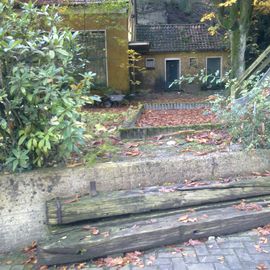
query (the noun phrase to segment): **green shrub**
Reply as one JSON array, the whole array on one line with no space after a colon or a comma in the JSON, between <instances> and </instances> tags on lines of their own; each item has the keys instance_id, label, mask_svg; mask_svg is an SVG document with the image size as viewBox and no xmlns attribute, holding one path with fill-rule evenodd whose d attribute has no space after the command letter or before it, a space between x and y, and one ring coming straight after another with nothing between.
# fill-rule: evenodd
<instances>
[{"instance_id":1,"label":"green shrub","mask_svg":"<svg viewBox=\"0 0 270 270\"><path fill-rule=\"evenodd\" d=\"M54 7L37 7L31 2L26 4L22 4L19 12L10 4L0 3L0 148L2 161L13 171L50 165L52 161L63 161L74 151L79 151L79 147L83 142L83 130L80 120L80 108L86 101L90 102L89 91L91 85L92 73L80 74L83 64L79 57L81 48L76 39L78 33L74 33L68 29L58 27L61 20Z\"/></svg>"}]
</instances>

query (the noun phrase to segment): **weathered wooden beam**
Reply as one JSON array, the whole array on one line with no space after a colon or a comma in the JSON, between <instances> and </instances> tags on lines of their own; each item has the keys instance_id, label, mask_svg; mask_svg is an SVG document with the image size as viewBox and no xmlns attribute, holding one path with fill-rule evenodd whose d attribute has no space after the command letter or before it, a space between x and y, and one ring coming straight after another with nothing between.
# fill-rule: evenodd
<instances>
[{"instance_id":1,"label":"weathered wooden beam","mask_svg":"<svg viewBox=\"0 0 270 270\"><path fill-rule=\"evenodd\" d=\"M246 70L239 79L237 84L234 87L231 92L232 92L232 97L234 97L242 90L241 88L241 84L251 76L251 75L256 73L262 71L262 69L266 67L270 62L270 46L268 46L264 52L262 52L260 56L251 64L249 68L246 69Z\"/></svg>"},{"instance_id":2,"label":"weathered wooden beam","mask_svg":"<svg viewBox=\"0 0 270 270\"><path fill-rule=\"evenodd\" d=\"M191 212L185 211L190 221L183 219L183 215L175 214L154 219L150 219L138 222L130 222L119 225L98 227L95 229L100 231L95 236L87 226L78 226L62 234L54 235L45 243L40 244L38 250L38 264L53 265L79 262L99 257L122 252L127 252L137 250L143 250L169 244L207 237L229 234L247 230L268 224L270 219L270 208L264 204L265 208L263 208L259 211L240 211L231 206L216 209Z\"/></svg>"},{"instance_id":3,"label":"weathered wooden beam","mask_svg":"<svg viewBox=\"0 0 270 270\"><path fill-rule=\"evenodd\" d=\"M148 188L143 190L123 191L104 193L94 197L86 196L72 200L73 199L58 199L47 202L47 222L52 225L61 224L67 224L80 221L89 220L93 220L101 218L110 217L161 210L182 208L211 203L224 201L229 201L233 200L265 195L270 195L270 177L241 181L235 181L227 184L217 183L209 184L205 186L193 187L181 186L169 188L161 187Z\"/></svg>"},{"instance_id":4,"label":"weathered wooden beam","mask_svg":"<svg viewBox=\"0 0 270 270\"><path fill-rule=\"evenodd\" d=\"M200 211L211 210L220 208L224 207L228 207L239 204L244 200L238 199L233 201L222 202L207 204L200 206L196 206L191 208L189 207L179 209L155 211L144 213L133 214L129 215L116 217L104 218L94 221L88 221L83 223L89 226L101 228L111 226L119 226L123 224L136 223L147 220L152 220L154 219L172 215L182 215L189 211ZM48 229L51 235L55 235L66 234L71 231L79 229L83 226L80 222L77 224L72 224L72 226L68 224L64 225L56 225L48 226ZM270 196L260 196L244 199L245 203L259 203L264 202L265 205L270 205Z\"/></svg>"}]
</instances>

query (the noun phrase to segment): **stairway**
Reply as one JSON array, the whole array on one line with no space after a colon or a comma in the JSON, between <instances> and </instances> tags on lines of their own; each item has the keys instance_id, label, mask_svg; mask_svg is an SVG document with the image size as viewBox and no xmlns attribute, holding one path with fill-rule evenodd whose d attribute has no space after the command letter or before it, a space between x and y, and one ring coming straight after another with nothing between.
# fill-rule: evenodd
<instances>
[{"instance_id":1,"label":"stairway","mask_svg":"<svg viewBox=\"0 0 270 270\"><path fill-rule=\"evenodd\" d=\"M188 181L183 185L156 187L150 187L140 190L110 192L98 194L94 196L87 195L80 197L55 199L47 202L47 220L50 231L50 237L38 244L38 261L40 265L54 265L79 262L112 254L147 249L182 242L189 240L234 233L244 231L270 223L270 177L242 177L238 178L215 181L194 182Z\"/></svg>"}]
</instances>

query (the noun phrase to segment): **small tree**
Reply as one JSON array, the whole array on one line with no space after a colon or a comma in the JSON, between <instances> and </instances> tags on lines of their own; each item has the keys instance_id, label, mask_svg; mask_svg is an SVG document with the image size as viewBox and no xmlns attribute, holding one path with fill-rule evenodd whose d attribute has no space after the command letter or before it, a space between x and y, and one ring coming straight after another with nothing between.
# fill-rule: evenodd
<instances>
[{"instance_id":1,"label":"small tree","mask_svg":"<svg viewBox=\"0 0 270 270\"><path fill-rule=\"evenodd\" d=\"M16 10L13 5L0 3L0 140L1 160L12 169L25 169L47 165L51 162L65 159L74 151L79 151L78 146L83 143L83 131L80 121L80 108L88 98L84 95L85 91L90 89L92 73L81 75L77 71L81 70L82 64L79 60L80 48L76 41L77 33L72 33L69 29L59 28L59 24L61 20L54 7L37 7L31 2L20 5L20 11ZM79 77L81 81L77 83Z\"/></svg>"},{"instance_id":2,"label":"small tree","mask_svg":"<svg viewBox=\"0 0 270 270\"><path fill-rule=\"evenodd\" d=\"M137 86L141 85L141 82L138 77L144 70L145 72L145 68L140 65L140 63L143 59L141 55L142 54L140 54L134 50L128 50L129 61L130 79L131 90L134 92L136 91Z\"/></svg>"}]
</instances>

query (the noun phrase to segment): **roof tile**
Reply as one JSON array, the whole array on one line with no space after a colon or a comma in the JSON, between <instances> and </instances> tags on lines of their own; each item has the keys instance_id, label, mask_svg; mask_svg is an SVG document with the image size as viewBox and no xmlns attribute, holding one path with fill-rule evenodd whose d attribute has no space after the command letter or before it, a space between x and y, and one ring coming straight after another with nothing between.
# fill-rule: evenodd
<instances>
[{"instance_id":1,"label":"roof tile","mask_svg":"<svg viewBox=\"0 0 270 270\"><path fill-rule=\"evenodd\" d=\"M150 51L155 52L166 52L189 51L200 51L219 50L223 50L226 48L226 44L223 39L222 35L218 34L211 36L208 32L208 27L204 24L159 24L157 25L137 25L136 34L137 41L150 42Z\"/></svg>"}]
</instances>

